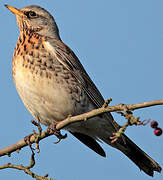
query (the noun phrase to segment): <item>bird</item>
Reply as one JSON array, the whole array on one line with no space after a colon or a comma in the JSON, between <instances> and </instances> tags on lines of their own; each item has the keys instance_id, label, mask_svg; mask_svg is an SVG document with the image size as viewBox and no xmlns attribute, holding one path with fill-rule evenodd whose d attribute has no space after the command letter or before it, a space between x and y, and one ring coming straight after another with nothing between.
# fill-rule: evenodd
<instances>
[{"instance_id":1,"label":"bird","mask_svg":"<svg viewBox=\"0 0 163 180\"><path fill-rule=\"evenodd\" d=\"M13 55L12 66L12 72L15 85L18 93L24 104L33 117L42 124L49 127L62 121L69 116L73 116L88 112L95 109L102 107L105 101L99 90L89 76L76 55L61 39L58 27L54 18L47 10L37 5L27 6L21 9L18 9L9 5L4 5L14 14L15 14L20 33ZM127 156L134 163L149 176L154 176L154 171L161 172L162 169L159 164L155 161L142 150L123 133L121 136L116 142L112 143L110 138L120 127L113 118L112 113L104 113L104 114L88 119L85 121L75 122L66 126L64 129L68 131L81 142L100 155L106 157L105 152L98 142L101 141L119 150Z\"/></svg>"}]
</instances>

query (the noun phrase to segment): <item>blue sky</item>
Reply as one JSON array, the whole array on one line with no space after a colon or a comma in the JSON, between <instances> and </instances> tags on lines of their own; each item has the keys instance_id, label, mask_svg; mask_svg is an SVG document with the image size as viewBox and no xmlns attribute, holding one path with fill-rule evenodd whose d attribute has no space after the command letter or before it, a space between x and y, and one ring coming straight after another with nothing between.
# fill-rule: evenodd
<instances>
[{"instance_id":1,"label":"blue sky","mask_svg":"<svg viewBox=\"0 0 163 180\"><path fill-rule=\"evenodd\" d=\"M1 48L0 75L1 87L0 100L1 118L0 135L1 139L0 144L1 148L14 143L31 133L34 128L29 121L33 118L25 108L16 91L12 78L11 69L12 55L19 33L15 18L3 5L7 3L18 8L33 4L42 6L50 12L54 17L59 27L61 36L63 41L72 48L103 95L105 99L112 97L112 105L123 103L135 103L159 99L163 99L163 85L162 81L163 73L163 0L103 0L90 1L77 0L44 1L38 0L1 0L0 7L1 16L0 21L2 24L0 30ZM44 140L40 143L41 153L36 155L37 163L33 170L40 175L44 175L48 172L50 177L60 180L68 179L77 180L89 179L116 180L124 179L129 180L145 179L162 180L163 175L156 173L154 178L149 177L142 172L124 155L118 151L102 143L108 157L103 158L94 153L69 134L68 138L57 145L53 144L55 137L50 137ZM138 145L163 167L163 136L157 137L153 135L153 130L149 126L143 127L132 127L127 130L126 134ZM158 106L135 111L135 116L140 116L142 120L150 118L159 122L159 126L163 128L163 112L161 106ZM0 164L11 162L25 165L29 163L30 151L28 147L21 150L19 154L13 153L10 158L6 157L1 158ZM28 180L32 179L29 175L11 169L0 171L0 179L7 179ZM125 122L119 115L113 114L116 121L123 123Z\"/></svg>"}]
</instances>

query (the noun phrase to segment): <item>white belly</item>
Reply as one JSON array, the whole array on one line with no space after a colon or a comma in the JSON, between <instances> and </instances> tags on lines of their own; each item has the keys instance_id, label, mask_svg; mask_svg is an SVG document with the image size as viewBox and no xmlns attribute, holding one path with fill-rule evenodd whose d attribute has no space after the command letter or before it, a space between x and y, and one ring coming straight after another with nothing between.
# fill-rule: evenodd
<instances>
[{"instance_id":1,"label":"white belly","mask_svg":"<svg viewBox=\"0 0 163 180\"><path fill-rule=\"evenodd\" d=\"M41 123L48 125L52 122L56 121L60 121L71 115L75 114L76 107L75 103L76 103L73 99L71 94L68 89L64 88L64 86L62 82L58 83L58 80L54 77L56 76L51 76L51 78L47 78L45 73L43 72L41 77L39 72L36 74L26 70L28 69L23 67L19 64L17 64L16 67L15 71L16 71L14 78L16 87L19 94L23 102L32 115L37 119L40 119Z\"/></svg>"}]
</instances>

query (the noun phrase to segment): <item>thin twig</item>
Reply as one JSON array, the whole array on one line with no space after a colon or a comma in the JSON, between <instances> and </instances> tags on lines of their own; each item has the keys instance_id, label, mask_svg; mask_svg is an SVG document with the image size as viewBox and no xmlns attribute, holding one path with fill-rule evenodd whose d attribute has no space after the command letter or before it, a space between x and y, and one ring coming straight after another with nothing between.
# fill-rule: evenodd
<instances>
[{"instance_id":1,"label":"thin twig","mask_svg":"<svg viewBox=\"0 0 163 180\"><path fill-rule=\"evenodd\" d=\"M43 176L40 176L32 172L29 168L22 165L16 165L10 163L0 166L0 170L1 169L11 168L24 171L25 173L31 176L37 180L53 180L55 179L49 178L47 178L47 175Z\"/></svg>"}]
</instances>

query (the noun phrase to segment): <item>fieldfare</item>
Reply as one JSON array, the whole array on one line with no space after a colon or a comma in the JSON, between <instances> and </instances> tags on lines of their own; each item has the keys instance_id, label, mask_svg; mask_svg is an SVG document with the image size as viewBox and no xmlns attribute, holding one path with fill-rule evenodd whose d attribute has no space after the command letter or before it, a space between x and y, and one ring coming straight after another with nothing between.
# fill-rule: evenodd
<instances>
[{"instance_id":1,"label":"fieldfare","mask_svg":"<svg viewBox=\"0 0 163 180\"><path fill-rule=\"evenodd\" d=\"M17 91L26 107L35 119L40 121L44 125L49 126L65 119L70 115L77 115L88 112L94 109L99 108L104 104L104 100L101 94L87 73L77 57L71 49L61 41L57 25L51 14L44 9L38 6L28 6L20 9L7 5L6 6L9 10L16 15L16 17L20 32L19 38L17 42L13 57L12 70L13 76ZM101 140L124 153L129 158L142 170L148 175L153 176L155 170L156 171L161 172L161 168L157 162L156 162L144 152L124 134L115 143L111 143L110 136L119 129L119 125L114 120L110 113L105 113L103 115L91 118L85 121L73 123L64 128L67 130L79 140L100 155L105 157L105 153L101 146L97 142L97 140Z\"/></svg>"}]
</instances>

